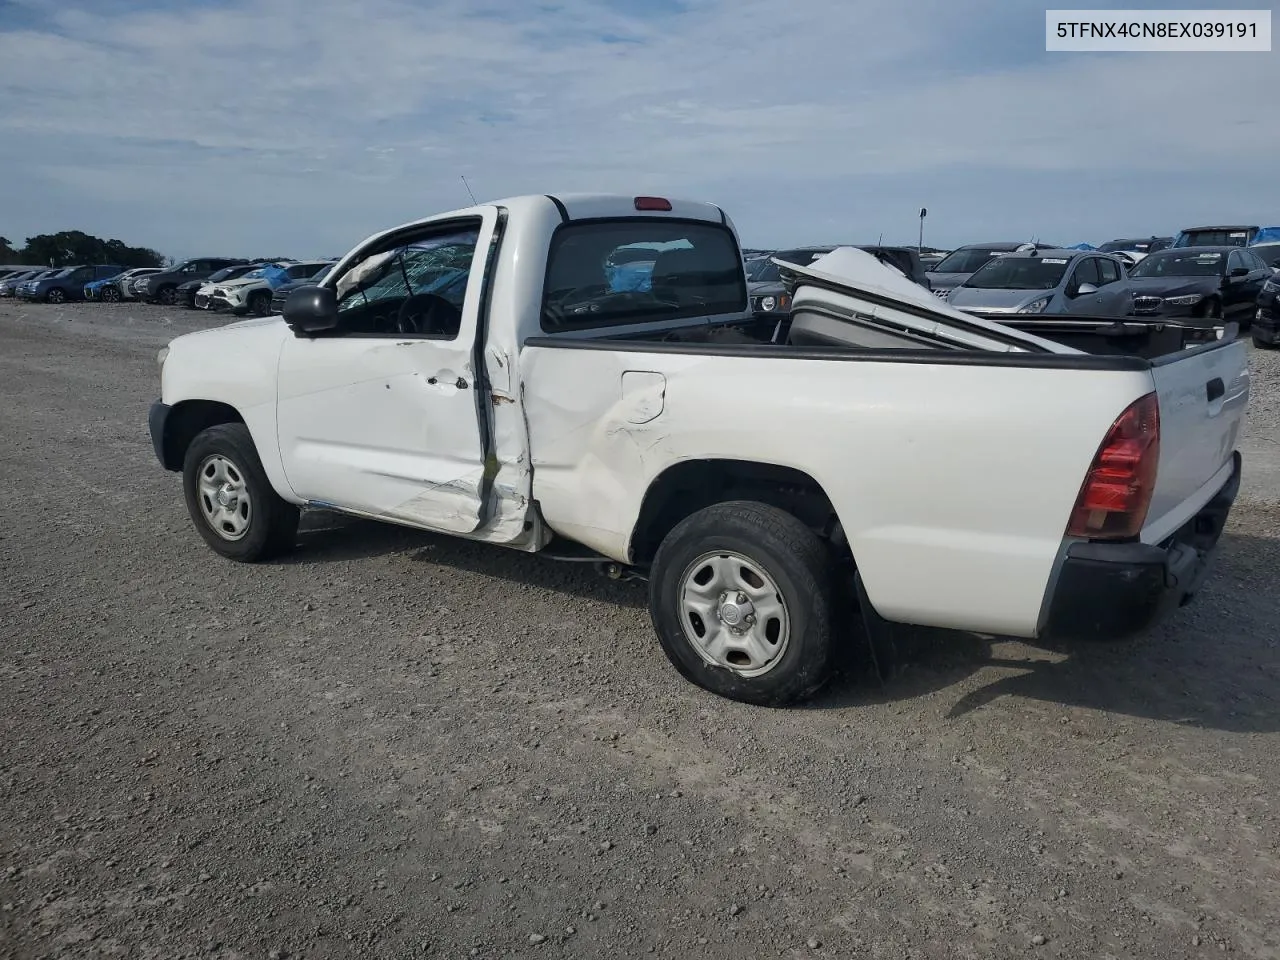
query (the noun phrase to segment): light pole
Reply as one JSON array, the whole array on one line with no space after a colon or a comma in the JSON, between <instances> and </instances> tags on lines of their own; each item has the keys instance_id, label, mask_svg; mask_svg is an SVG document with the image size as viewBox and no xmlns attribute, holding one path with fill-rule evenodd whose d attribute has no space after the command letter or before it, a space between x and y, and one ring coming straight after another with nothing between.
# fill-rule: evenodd
<instances>
[{"instance_id":1,"label":"light pole","mask_svg":"<svg viewBox=\"0 0 1280 960\"><path fill-rule=\"evenodd\" d=\"M927 215L927 208L921 207L919 215L919 229L918 254L922 254L923 248L923 236L924 222Z\"/></svg>"}]
</instances>

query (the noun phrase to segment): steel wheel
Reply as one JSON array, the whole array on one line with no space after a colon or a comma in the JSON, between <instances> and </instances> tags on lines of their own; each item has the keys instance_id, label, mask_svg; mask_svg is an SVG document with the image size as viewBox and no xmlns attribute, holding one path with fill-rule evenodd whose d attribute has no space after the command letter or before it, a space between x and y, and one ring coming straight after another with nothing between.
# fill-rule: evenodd
<instances>
[{"instance_id":1,"label":"steel wheel","mask_svg":"<svg viewBox=\"0 0 1280 960\"><path fill-rule=\"evenodd\" d=\"M687 640L708 663L731 670L743 677L759 677L774 667L785 652L790 638L790 617L780 589L772 578L754 561L738 553L716 552L702 555L687 567L681 579L681 621Z\"/></svg>"},{"instance_id":2,"label":"steel wheel","mask_svg":"<svg viewBox=\"0 0 1280 960\"><path fill-rule=\"evenodd\" d=\"M252 502L244 474L231 460L219 453L205 457L200 466L198 477L198 490L199 502L204 520L217 535L226 541L238 541L248 532L252 518Z\"/></svg>"},{"instance_id":3,"label":"steel wheel","mask_svg":"<svg viewBox=\"0 0 1280 960\"><path fill-rule=\"evenodd\" d=\"M49 291L46 298L49 303L59 304L64 302L66 298L65 292L59 288L55 287Z\"/></svg>"}]
</instances>

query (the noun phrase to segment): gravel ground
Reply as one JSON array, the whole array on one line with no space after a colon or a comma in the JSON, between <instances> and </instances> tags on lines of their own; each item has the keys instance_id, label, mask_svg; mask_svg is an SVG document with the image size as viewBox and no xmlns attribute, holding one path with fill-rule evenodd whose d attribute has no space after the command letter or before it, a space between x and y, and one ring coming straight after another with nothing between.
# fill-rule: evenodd
<instances>
[{"instance_id":1,"label":"gravel ground","mask_svg":"<svg viewBox=\"0 0 1280 960\"><path fill-rule=\"evenodd\" d=\"M188 526L177 478L156 466L145 431L146 406L158 390L154 353L169 337L201 325L193 314L142 306L19 306L1 301L0 318L0 957L633 957L1280 957L1280 734L1280 617L1273 600L1280 555L1280 487L1251 477L1235 513L1215 576L1197 601L1143 641L1058 651L960 636L916 635L905 646L903 672L883 686L854 670L809 707L775 712L721 701L682 682L662 657L645 615L643 586L603 581L574 565L321 514L309 516L298 553L284 562L249 568L217 560ZM1267 451L1280 439L1280 353L1253 352L1255 401L1245 451Z\"/></svg>"}]
</instances>

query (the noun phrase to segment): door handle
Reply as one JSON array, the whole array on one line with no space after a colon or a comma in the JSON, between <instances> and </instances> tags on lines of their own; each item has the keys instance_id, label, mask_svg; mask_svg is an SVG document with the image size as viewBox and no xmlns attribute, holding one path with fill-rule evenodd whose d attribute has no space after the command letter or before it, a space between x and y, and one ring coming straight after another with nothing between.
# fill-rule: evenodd
<instances>
[{"instance_id":1,"label":"door handle","mask_svg":"<svg viewBox=\"0 0 1280 960\"><path fill-rule=\"evenodd\" d=\"M1214 378L1207 382L1206 387L1207 400L1211 403L1224 396L1225 392L1225 386L1222 378Z\"/></svg>"}]
</instances>

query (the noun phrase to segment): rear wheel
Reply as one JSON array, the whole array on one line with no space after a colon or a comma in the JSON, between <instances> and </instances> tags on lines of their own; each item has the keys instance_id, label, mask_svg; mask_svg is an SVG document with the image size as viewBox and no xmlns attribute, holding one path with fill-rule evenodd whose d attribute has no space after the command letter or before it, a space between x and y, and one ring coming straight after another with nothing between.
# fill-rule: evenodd
<instances>
[{"instance_id":1,"label":"rear wheel","mask_svg":"<svg viewBox=\"0 0 1280 960\"><path fill-rule=\"evenodd\" d=\"M121 299L121 295L118 289L114 286L105 286L101 292L101 299L105 302L119 302Z\"/></svg>"},{"instance_id":2,"label":"rear wheel","mask_svg":"<svg viewBox=\"0 0 1280 960\"><path fill-rule=\"evenodd\" d=\"M247 427L239 422L209 427L193 440L185 456L183 473L185 498L189 514L202 538L216 552L227 558L244 562L265 560L291 550L295 543L300 510L277 495L266 475Z\"/></svg>"},{"instance_id":3,"label":"rear wheel","mask_svg":"<svg viewBox=\"0 0 1280 960\"><path fill-rule=\"evenodd\" d=\"M808 698L828 679L832 640L832 578L828 554L821 540L797 518L768 505L751 501L733 501L710 506L681 521L664 539L653 562L650 581L650 612L657 635L669 660L686 679L726 698L760 705L781 706Z\"/></svg>"}]
</instances>

